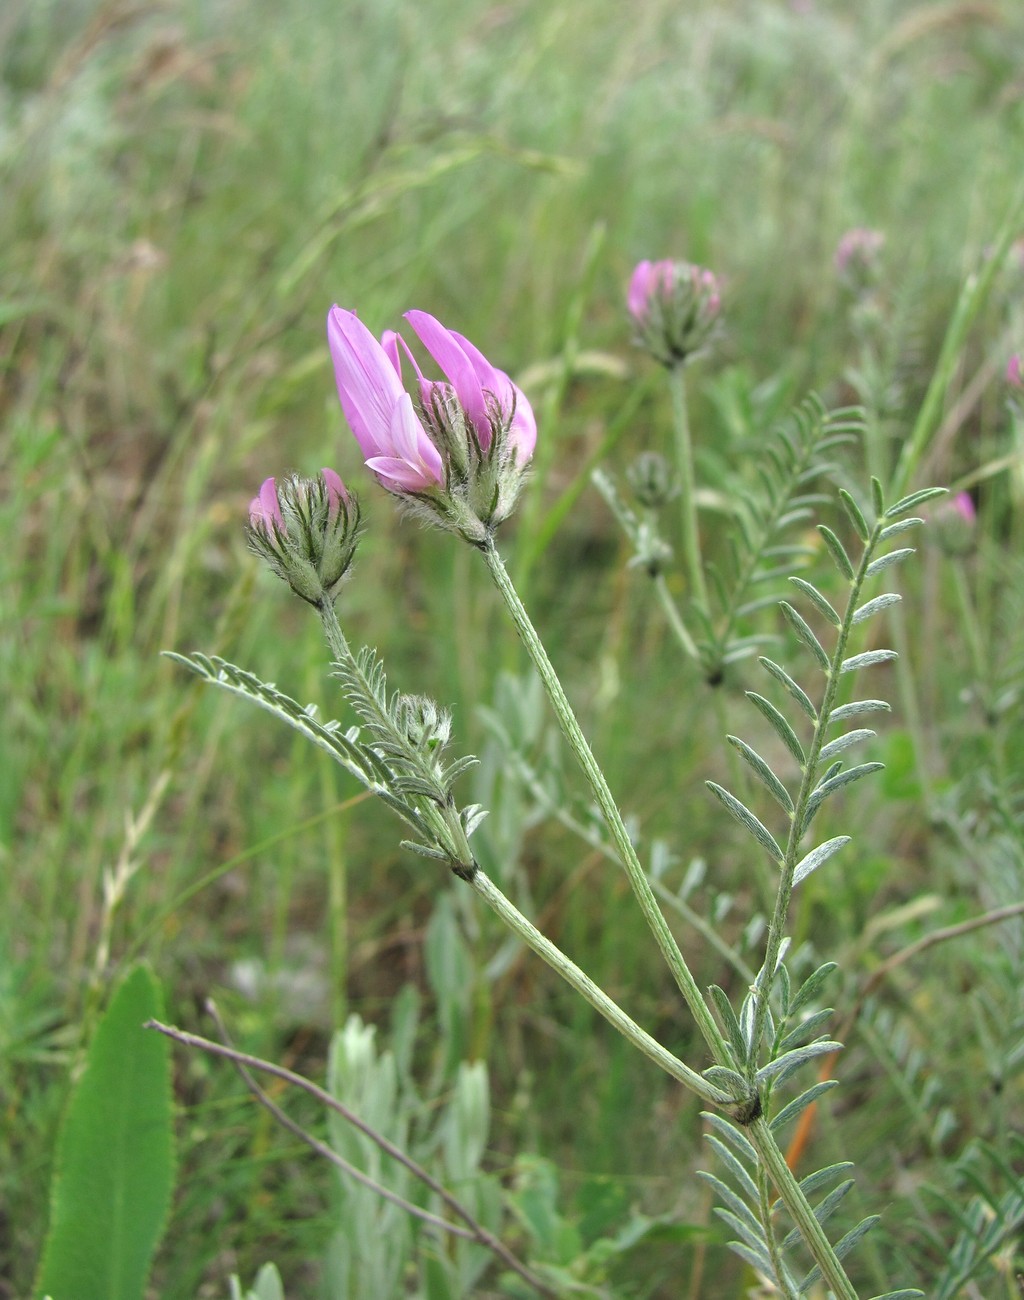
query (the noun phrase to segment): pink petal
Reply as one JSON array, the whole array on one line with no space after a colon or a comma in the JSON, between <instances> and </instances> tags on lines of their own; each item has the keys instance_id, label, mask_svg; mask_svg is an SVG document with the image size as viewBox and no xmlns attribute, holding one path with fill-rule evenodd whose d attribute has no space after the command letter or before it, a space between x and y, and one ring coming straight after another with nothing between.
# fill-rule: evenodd
<instances>
[{"instance_id":1,"label":"pink petal","mask_svg":"<svg viewBox=\"0 0 1024 1300\"><path fill-rule=\"evenodd\" d=\"M648 259L637 264L631 276L627 298L628 311L635 317L639 317L645 314L651 290L652 280L651 276L652 264Z\"/></svg>"},{"instance_id":2,"label":"pink petal","mask_svg":"<svg viewBox=\"0 0 1024 1300\"><path fill-rule=\"evenodd\" d=\"M515 450L517 463L524 466L532 456L537 436L537 425L531 405L523 392L506 373L493 366L468 339L453 331L452 335L471 363L483 389L493 395L507 420L511 413L510 441Z\"/></svg>"},{"instance_id":3,"label":"pink petal","mask_svg":"<svg viewBox=\"0 0 1024 1300\"><path fill-rule=\"evenodd\" d=\"M268 529L275 521L279 528L284 532L284 520L281 512L274 477L269 477L262 483L258 496L250 503L250 523L255 527L261 526Z\"/></svg>"},{"instance_id":4,"label":"pink petal","mask_svg":"<svg viewBox=\"0 0 1024 1300\"><path fill-rule=\"evenodd\" d=\"M482 448L486 450L491 440L491 429L481 383L473 364L459 344L457 337L426 311L411 310L404 315L427 350L451 383L459 401L474 425Z\"/></svg>"},{"instance_id":5,"label":"pink petal","mask_svg":"<svg viewBox=\"0 0 1024 1300\"><path fill-rule=\"evenodd\" d=\"M325 483L332 512L337 510L341 503L348 503L349 496L341 478L333 469L325 467L320 471Z\"/></svg>"},{"instance_id":6,"label":"pink petal","mask_svg":"<svg viewBox=\"0 0 1024 1300\"><path fill-rule=\"evenodd\" d=\"M338 392L343 412L366 458L390 450L384 441L394 406L404 391L394 365L382 347L354 312L345 311L334 305L328 316L328 340L333 361Z\"/></svg>"}]
</instances>

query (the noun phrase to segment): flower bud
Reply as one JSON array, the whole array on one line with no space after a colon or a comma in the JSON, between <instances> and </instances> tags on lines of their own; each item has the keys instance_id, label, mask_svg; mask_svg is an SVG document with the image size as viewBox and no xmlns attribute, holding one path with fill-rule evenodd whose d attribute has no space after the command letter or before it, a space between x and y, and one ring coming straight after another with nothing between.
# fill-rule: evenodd
<instances>
[{"instance_id":1,"label":"flower bud","mask_svg":"<svg viewBox=\"0 0 1024 1300\"><path fill-rule=\"evenodd\" d=\"M847 231L840 239L834 255L834 266L839 276L850 289L856 292L864 291L878 278L880 267L880 254L885 242L884 232L866 227L856 227Z\"/></svg>"},{"instance_id":2,"label":"flower bud","mask_svg":"<svg viewBox=\"0 0 1024 1300\"><path fill-rule=\"evenodd\" d=\"M246 535L251 550L265 561L303 599L316 606L333 599L353 557L357 540L360 513L357 502L349 495L335 470L324 468L314 479L291 475L279 483L273 478L265 479L258 496L251 501Z\"/></svg>"},{"instance_id":3,"label":"flower bud","mask_svg":"<svg viewBox=\"0 0 1024 1300\"><path fill-rule=\"evenodd\" d=\"M657 262L643 261L634 269L628 291L627 306L635 328L635 341L660 363L670 368L686 362L708 347L719 330L721 302L718 282L713 272L688 263L663 260Z\"/></svg>"},{"instance_id":4,"label":"flower bud","mask_svg":"<svg viewBox=\"0 0 1024 1300\"><path fill-rule=\"evenodd\" d=\"M944 553L951 557L962 557L969 554L974 548L977 528L977 513L973 498L966 492L942 499L934 511L934 524L937 542Z\"/></svg>"},{"instance_id":5,"label":"flower bud","mask_svg":"<svg viewBox=\"0 0 1024 1300\"><path fill-rule=\"evenodd\" d=\"M627 470L627 478L639 503L649 509L657 510L667 503L676 492L672 473L665 458L657 452L648 451L641 454Z\"/></svg>"}]
</instances>

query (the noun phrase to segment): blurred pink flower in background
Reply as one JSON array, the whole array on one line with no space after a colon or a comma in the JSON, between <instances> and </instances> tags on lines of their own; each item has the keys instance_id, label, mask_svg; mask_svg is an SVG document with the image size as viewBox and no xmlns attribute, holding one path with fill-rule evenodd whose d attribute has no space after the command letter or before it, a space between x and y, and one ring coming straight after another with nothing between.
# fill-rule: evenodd
<instances>
[{"instance_id":1,"label":"blurred pink flower in background","mask_svg":"<svg viewBox=\"0 0 1024 1300\"><path fill-rule=\"evenodd\" d=\"M834 256L834 265L840 275L848 277L861 277L875 269L880 252L885 242L885 234L879 230L866 227L856 227L847 231L839 240Z\"/></svg>"},{"instance_id":2,"label":"blurred pink flower in background","mask_svg":"<svg viewBox=\"0 0 1024 1300\"><path fill-rule=\"evenodd\" d=\"M631 276L627 294L627 307L636 331L636 341L664 366L671 367L684 363L707 347L715 335L721 310L721 295L718 280L712 271L684 261L663 260L655 261L644 260L637 264Z\"/></svg>"},{"instance_id":3,"label":"blurred pink flower in background","mask_svg":"<svg viewBox=\"0 0 1024 1300\"><path fill-rule=\"evenodd\" d=\"M1012 354L1008 361L1005 374L1006 382L1014 389L1024 391L1024 369L1022 369L1022 358L1020 354Z\"/></svg>"}]
</instances>

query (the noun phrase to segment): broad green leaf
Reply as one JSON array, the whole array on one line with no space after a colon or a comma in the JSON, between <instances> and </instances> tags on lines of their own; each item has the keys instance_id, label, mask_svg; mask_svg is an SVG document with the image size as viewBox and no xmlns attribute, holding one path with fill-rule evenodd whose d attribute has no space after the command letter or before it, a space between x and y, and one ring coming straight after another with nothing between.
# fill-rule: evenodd
<instances>
[{"instance_id":1,"label":"broad green leaf","mask_svg":"<svg viewBox=\"0 0 1024 1300\"><path fill-rule=\"evenodd\" d=\"M53 1187L51 1221L36 1290L57 1300L142 1300L154 1252L166 1222L173 1184L173 1134L169 1040L142 1026L163 1013L158 981L145 966L137 966L121 983L98 1025L86 1057L84 1071L73 1089L58 1142Z\"/></svg>"}]
</instances>

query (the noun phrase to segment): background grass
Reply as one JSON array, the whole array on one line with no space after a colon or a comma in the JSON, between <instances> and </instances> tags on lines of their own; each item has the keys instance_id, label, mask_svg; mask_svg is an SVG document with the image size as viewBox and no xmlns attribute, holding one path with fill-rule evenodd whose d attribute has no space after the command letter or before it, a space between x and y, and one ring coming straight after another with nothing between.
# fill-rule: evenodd
<instances>
[{"instance_id":1,"label":"background grass","mask_svg":"<svg viewBox=\"0 0 1024 1300\"><path fill-rule=\"evenodd\" d=\"M50 1154L73 1063L119 964L145 954L161 977L173 1019L192 1026L212 992L247 1048L320 1074L328 1034L350 1009L386 1026L393 996L409 980L425 993L422 1067L446 1050L487 1055L495 1098L494 1168L529 1149L559 1163L567 1215L590 1175L608 1175L642 1208L706 1225L696 1110L525 956L489 973L499 934L461 912L470 993L425 970L424 935L454 885L398 849L394 826L311 751L233 700L213 698L157 655L164 648L218 652L333 712L317 626L246 554L240 524L264 475L331 464L362 490L368 530L341 608L347 631L384 651L394 682L450 702L466 749L488 745L476 706L493 701L500 671L521 669L518 648L470 554L409 524L364 477L334 396L322 319L335 300L380 330L411 305L432 311L522 379L543 418L538 469L520 514L502 534L538 622L624 806L678 855L672 886L697 856L709 865L690 901L737 943L760 900L744 849L703 795L703 779L725 772L722 714L676 654L594 491L551 533L547 512L612 429L612 464L665 441L666 394L628 342L623 286L637 258L677 255L711 266L725 279L727 339L692 384L698 455L706 484L754 464L766 424L809 388L849 401L856 340L831 260L839 235L856 224L885 231L880 446L890 463L913 421L963 276L978 266L1011 201L1024 155L1024 17L1014 0L956 4L562 0L487 6L465 0L133 5L9 0L0 16L1 661L5 704L0 717L0 1294L27 1294L45 1229ZM976 476L980 523L975 551L954 562L927 543L905 582L912 688L875 745L887 774L851 795L835 824L858 832L856 852L805 890L794 918L796 945L843 960L846 1006L879 960L925 932L1021 897L1021 478L998 372L1024 339L1024 267L1012 256L967 346L923 482ZM973 1137L995 1140L1021 1122L1022 929L1014 922L931 950L881 985L847 1042L839 1099L815 1136L821 1151L858 1159L865 1210L885 1208L885 1230L861 1263L866 1288L933 1278L943 1259L925 1230L954 1231L920 1194L924 1183L953 1186L951 1163ZM161 1296L225 1295L227 1274L276 1259L292 1294L311 1294L331 1224L330 1180L250 1107L225 1067L178 1056L182 1183L155 1280ZM556 824L521 825L499 775L490 852L516 851L542 926L681 1055L694 1041L618 875ZM649 1253L622 1293L736 1296L741 1276L713 1226L704 1244ZM727 728L752 734L744 667L723 691ZM681 925L700 982L728 980L718 956ZM103 878L119 863L136 865L117 911L104 906ZM709 547L723 543L725 517L708 511Z\"/></svg>"}]
</instances>

